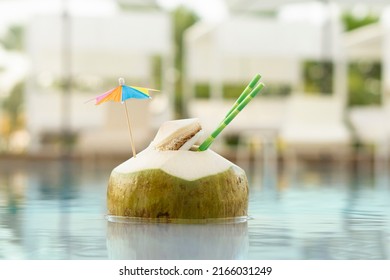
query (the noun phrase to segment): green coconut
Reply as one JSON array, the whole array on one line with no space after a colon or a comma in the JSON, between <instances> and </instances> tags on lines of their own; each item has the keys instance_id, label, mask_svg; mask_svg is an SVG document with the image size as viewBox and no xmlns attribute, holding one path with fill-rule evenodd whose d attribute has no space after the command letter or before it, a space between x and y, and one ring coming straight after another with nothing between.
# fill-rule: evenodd
<instances>
[{"instance_id":1,"label":"green coconut","mask_svg":"<svg viewBox=\"0 0 390 280\"><path fill-rule=\"evenodd\" d=\"M174 150L156 149L158 143L154 141L150 146L135 157L128 160L117 167L112 171L109 181L107 195L108 214L115 216L162 219L204 219L241 217L247 215L248 197L248 183L244 170L211 150L201 152L188 150Z\"/></svg>"}]
</instances>

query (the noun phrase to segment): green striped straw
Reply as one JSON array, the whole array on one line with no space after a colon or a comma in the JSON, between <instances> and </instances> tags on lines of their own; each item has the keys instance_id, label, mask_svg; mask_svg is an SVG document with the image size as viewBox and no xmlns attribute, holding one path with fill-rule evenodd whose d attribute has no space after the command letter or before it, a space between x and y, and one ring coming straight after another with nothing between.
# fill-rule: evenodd
<instances>
[{"instance_id":1,"label":"green striped straw","mask_svg":"<svg viewBox=\"0 0 390 280\"><path fill-rule=\"evenodd\" d=\"M256 74L244 90L235 102L233 106L226 115L225 118L229 116L231 112L235 111L234 110L245 98L253 89L261 78L261 76L260 74Z\"/></svg>"},{"instance_id":2,"label":"green striped straw","mask_svg":"<svg viewBox=\"0 0 390 280\"><path fill-rule=\"evenodd\" d=\"M251 93L247 95L243 101L235 108L233 110L224 120L211 134L203 143L199 146L198 151L204 151L208 149L215 139L230 122L237 116L239 112L241 112L246 105L261 91L264 86L264 84L263 83L259 83L251 92Z\"/></svg>"}]
</instances>

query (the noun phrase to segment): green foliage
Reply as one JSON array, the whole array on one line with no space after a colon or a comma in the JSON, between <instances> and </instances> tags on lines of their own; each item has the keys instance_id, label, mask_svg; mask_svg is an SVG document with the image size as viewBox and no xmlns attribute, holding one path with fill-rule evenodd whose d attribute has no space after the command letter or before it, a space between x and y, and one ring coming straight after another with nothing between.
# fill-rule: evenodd
<instances>
[{"instance_id":1,"label":"green foliage","mask_svg":"<svg viewBox=\"0 0 390 280\"><path fill-rule=\"evenodd\" d=\"M363 105L377 105L381 103L381 94L380 96L381 88L381 65L379 62L362 61L358 62L350 63L348 73L348 106ZM304 78L305 82L304 86L305 92L312 93L319 93L328 94L332 93L332 89L333 77L332 79L333 65L331 62L325 62L307 61L304 66Z\"/></svg>"},{"instance_id":2,"label":"green foliage","mask_svg":"<svg viewBox=\"0 0 390 280\"><path fill-rule=\"evenodd\" d=\"M268 96L272 97L281 96L287 96L291 91L291 87L287 85L281 84L277 84L267 83L266 87L261 91L261 96ZM233 100L237 99L242 92L245 88L246 87L246 83L244 81L243 83L229 84L225 84L223 87L223 94L224 98L235 99Z\"/></svg>"},{"instance_id":3,"label":"green foliage","mask_svg":"<svg viewBox=\"0 0 390 280\"><path fill-rule=\"evenodd\" d=\"M20 128L23 127L23 122L21 116L22 116L24 100L24 83L18 83L13 89L8 97L3 101L2 106L4 111L8 116L10 123L9 122L10 130L12 131Z\"/></svg>"},{"instance_id":4,"label":"green foliage","mask_svg":"<svg viewBox=\"0 0 390 280\"><path fill-rule=\"evenodd\" d=\"M332 62L328 61L306 61L304 64L304 82L305 80L304 88L305 92L312 93L318 93L331 94L333 90L333 77L332 79L333 71L333 66Z\"/></svg>"},{"instance_id":5,"label":"green foliage","mask_svg":"<svg viewBox=\"0 0 390 280\"><path fill-rule=\"evenodd\" d=\"M381 103L381 94L380 96L381 88L381 63L372 61L361 61L357 62L349 63L348 84L348 106L361 105L377 105ZM344 13L342 18L346 31L350 31L379 21L379 16L370 11L361 16L357 16L351 12Z\"/></svg>"},{"instance_id":6,"label":"green foliage","mask_svg":"<svg viewBox=\"0 0 390 280\"><path fill-rule=\"evenodd\" d=\"M195 13L184 6L180 6L174 10L172 14L173 19L174 33L174 41L176 50L175 61L175 65L176 69L181 70L182 68L182 61L184 49L183 46L183 37L185 30L197 22L199 18Z\"/></svg>"},{"instance_id":7,"label":"green foliage","mask_svg":"<svg viewBox=\"0 0 390 280\"><path fill-rule=\"evenodd\" d=\"M156 55L152 57L152 64L153 80L153 87L155 87L157 89L161 88L162 84L162 70L162 57L158 55Z\"/></svg>"},{"instance_id":8,"label":"green foliage","mask_svg":"<svg viewBox=\"0 0 390 280\"><path fill-rule=\"evenodd\" d=\"M177 71L178 75L175 85L175 92L176 96L175 101L175 110L179 117L185 113L182 110L182 99L183 97L181 93L183 86L183 79L181 74L183 70L182 67L184 51L183 40L183 36L186 29L196 23L200 19L195 13L184 6L180 6L172 12L172 19L174 28L173 35L174 33L175 55L175 67Z\"/></svg>"},{"instance_id":9,"label":"green foliage","mask_svg":"<svg viewBox=\"0 0 390 280\"><path fill-rule=\"evenodd\" d=\"M210 92L211 90L209 84L196 84L195 87L195 94L196 98L209 98L210 96Z\"/></svg>"},{"instance_id":10,"label":"green foliage","mask_svg":"<svg viewBox=\"0 0 390 280\"><path fill-rule=\"evenodd\" d=\"M237 99L241 93L246 87L246 83L244 81L243 83L237 84L224 84L223 89L223 94L224 98L235 99Z\"/></svg>"},{"instance_id":11,"label":"green foliage","mask_svg":"<svg viewBox=\"0 0 390 280\"><path fill-rule=\"evenodd\" d=\"M370 12L360 17L357 16L350 12L347 12L342 15L342 19L346 31L350 31L361 27L367 25L378 22L380 18L376 15Z\"/></svg>"},{"instance_id":12,"label":"green foliage","mask_svg":"<svg viewBox=\"0 0 390 280\"><path fill-rule=\"evenodd\" d=\"M277 97L290 95L291 91L291 86L283 84L272 84L267 83L266 88L265 86L260 95L264 96ZM242 92L246 88L246 84L244 81L243 83L229 84L223 84L223 97L229 99L237 99ZM205 99L210 98L211 93L211 89L209 84L205 83L200 83L195 85L195 98L203 98Z\"/></svg>"},{"instance_id":13,"label":"green foliage","mask_svg":"<svg viewBox=\"0 0 390 280\"><path fill-rule=\"evenodd\" d=\"M350 106L359 105L377 105L381 103L381 81L380 83L381 75L381 64L378 62L357 62L349 64L349 73L348 82L349 94L348 103Z\"/></svg>"},{"instance_id":14,"label":"green foliage","mask_svg":"<svg viewBox=\"0 0 390 280\"><path fill-rule=\"evenodd\" d=\"M23 26L15 25L10 27L5 35L1 40L0 38L0 42L4 47L5 49L10 50L15 50L19 51L23 50L24 46L24 40L23 42L24 34L24 30Z\"/></svg>"}]
</instances>

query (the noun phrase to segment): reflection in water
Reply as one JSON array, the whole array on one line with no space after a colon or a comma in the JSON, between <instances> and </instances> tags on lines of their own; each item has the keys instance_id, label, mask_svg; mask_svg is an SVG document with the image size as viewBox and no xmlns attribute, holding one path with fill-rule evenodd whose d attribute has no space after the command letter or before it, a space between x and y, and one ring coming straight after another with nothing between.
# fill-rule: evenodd
<instances>
[{"instance_id":1,"label":"reflection in water","mask_svg":"<svg viewBox=\"0 0 390 280\"><path fill-rule=\"evenodd\" d=\"M317 164L300 162L292 178L278 167L278 172L271 166L265 167L258 164L254 171L262 175L247 173L250 181L249 215L252 219L240 224L201 224L194 225L172 224L123 224L107 222L104 218L106 213L106 191L109 174L117 162L98 164L54 161L40 162L16 162L0 161L0 259L105 259L109 257L113 259L306 259L390 259L390 196L389 173L384 169L381 173L369 166L342 170L333 163L321 162Z\"/></svg>"},{"instance_id":2,"label":"reflection in water","mask_svg":"<svg viewBox=\"0 0 390 280\"><path fill-rule=\"evenodd\" d=\"M23 247L19 244L22 231L21 227L17 220L21 212L26 199L25 194L26 183L27 179L25 174L19 167L13 168L6 164L0 164L0 245L0 258L17 259L23 258Z\"/></svg>"},{"instance_id":3,"label":"reflection in water","mask_svg":"<svg viewBox=\"0 0 390 280\"><path fill-rule=\"evenodd\" d=\"M227 224L173 224L151 223L126 223L108 222L107 243L108 254L110 259L186 259L243 259L247 258L248 243L247 222Z\"/></svg>"},{"instance_id":4,"label":"reflection in water","mask_svg":"<svg viewBox=\"0 0 390 280\"><path fill-rule=\"evenodd\" d=\"M384 208L390 210L388 197L382 196L379 190L388 188L388 185L382 185L377 183L385 180L381 179L388 176L386 173L373 173L376 175L373 179L371 188L366 188L367 184L362 184L367 176L362 175L362 169L358 172L354 170L355 173L351 177L351 182L348 191L348 196L345 207L342 212L345 235L343 240L344 245L341 250L335 250L338 254L338 258L345 259L385 259L389 258L387 250L388 244L386 240L386 230L390 226L388 215L389 211L383 212Z\"/></svg>"},{"instance_id":5,"label":"reflection in water","mask_svg":"<svg viewBox=\"0 0 390 280\"><path fill-rule=\"evenodd\" d=\"M106 258L105 245L105 225L104 221L105 205L105 184L98 170L84 169L78 162L64 161L52 161L36 163L27 161L0 162L0 259L83 259ZM95 220L99 223L87 222ZM99 245L95 243L99 241Z\"/></svg>"},{"instance_id":6,"label":"reflection in water","mask_svg":"<svg viewBox=\"0 0 390 280\"><path fill-rule=\"evenodd\" d=\"M389 194L388 173L373 173L373 170L344 170L340 173L339 166L330 164L299 166L293 180L289 182L288 187L282 190L276 188L272 190L272 184L265 185L261 190L253 186L250 191L250 206L249 213L254 219L249 222L249 257L255 259L390 259L390 241L390 205Z\"/></svg>"}]
</instances>

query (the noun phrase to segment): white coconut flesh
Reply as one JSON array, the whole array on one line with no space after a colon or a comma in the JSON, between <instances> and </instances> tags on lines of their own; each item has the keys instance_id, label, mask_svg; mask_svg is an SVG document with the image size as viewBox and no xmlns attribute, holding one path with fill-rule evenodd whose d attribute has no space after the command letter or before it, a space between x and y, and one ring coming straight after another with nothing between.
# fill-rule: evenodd
<instances>
[{"instance_id":1,"label":"white coconut flesh","mask_svg":"<svg viewBox=\"0 0 390 280\"><path fill-rule=\"evenodd\" d=\"M202 129L198 119L194 118L192 119L188 119L169 121L164 123L160 128L157 134L151 144L155 149L160 151L173 150L179 150L184 145L187 150L191 148L191 142L194 143L199 139L200 134L198 134Z\"/></svg>"},{"instance_id":2,"label":"white coconut flesh","mask_svg":"<svg viewBox=\"0 0 390 280\"><path fill-rule=\"evenodd\" d=\"M214 175L226 171L230 168L240 168L211 150L207 150L202 152L192 151L158 151L150 146L146 149L138 154L136 158L131 158L117 167L112 171L115 173L132 173L145 170L159 169L173 176L189 181L196 180L208 176Z\"/></svg>"},{"instance_id":3,"label":"white coconut flesh","mask_svg":"<svg viewBox=\"0 0 390 280\"><path fill-rule=\"evenodd\" d=\"M115 168L112 172L125 174L148 170L159 169L173 176L190 181L224 172L231 168L240 168L213 151L207 150L202 152L194 151L190 151L191 147L198 141L203 133L198 118L189 119L170 121L163 124L159 130L155 138L147 149L138 154L136 158L132 158ZM177 148L179 150L171 150Z\"/></svg>"},{"instance_id":4,"label":"white coconut flesh","mask_svg":"<svg viewBox=\"0 0 390 280\"><path fill-rule=\"evenodd\" d=\"M183 150L187 151L189 150L196 144L203 134L203 130L201 130L198 132L191 138L180 147L179 150Z\"/></svg>"}]
</instances>

